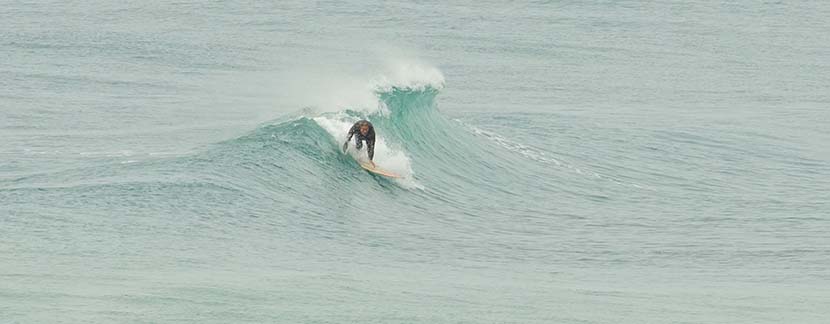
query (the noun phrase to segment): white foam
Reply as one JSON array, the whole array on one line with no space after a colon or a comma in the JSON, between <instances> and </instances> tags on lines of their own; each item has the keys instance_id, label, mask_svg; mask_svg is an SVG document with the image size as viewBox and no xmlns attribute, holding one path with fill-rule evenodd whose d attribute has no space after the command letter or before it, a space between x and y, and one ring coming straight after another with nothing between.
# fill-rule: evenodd
<instances>
[{"instance_id":1,"label":"white foam","mask_svg":"<svg viewBox=\"0 0 830 324\"><path fill-rule=\"evenodd\" d=\"M374 78L371 82L374 89L379 92L390 91L394 88L421 91L429 87L439 90L443 88L445 84L445 79L443 73L436 68L419 62L411 62L398 61L388 65L385 71L380 75Z\"/></svg>"},{"instance_id":2,"label":"white foam","mask_svg":"<svg viewBox=\"0 0 830 324\"><path fill-rule=\"evenodd\" d=\"M411 167L411 162L404 152L390 147L384 137L379 134L376 137L374 162L381 168L403 176L399 179L394 180L402 186L409 189L423 189L423 186L414 179L414 174ZM335 140L340 145L345 142L349 129L358 119L341 113L333 116L320 116L312 118L315 122L328 132ZM355 150L353 141L350 141L348 152L352 157L359 161L364 161L368 160L367 151L364 149L359 151Z\"/></svg>"},{"instance_id":3,"label":"white foam","mask_svg":"<svg viewBox=\"0 0 830 324\"><path fill-rule=\"evenodd\" d=\"M655 189L647 187L632 183L627 183L619 179L592 171L585 171L573 165L562 162L550 156L539 150L509 140L493 132L486 131L471 125L466 124L457 118L453 120L464 126L475 134L484 137L509 150L520 154L534 161L550 164L555 164L556 166L565 168L582 175L588 175L595 178L608 180L617 184L625 186L631 186L651 190Z\"/></svg>"}]
</instances>

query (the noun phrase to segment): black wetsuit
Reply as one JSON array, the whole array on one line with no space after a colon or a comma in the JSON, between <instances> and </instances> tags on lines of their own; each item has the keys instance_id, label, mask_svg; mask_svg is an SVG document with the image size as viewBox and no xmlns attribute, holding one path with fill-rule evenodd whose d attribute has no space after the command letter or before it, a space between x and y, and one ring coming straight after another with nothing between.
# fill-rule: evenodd
<instances>
[{"instance_id":1,"label":"black wetsuit","mask_svg":"<svg viewBox=\"0 0 830 324\"><path fill-rule=\"evenodd\" d=\"M359 151L362 147L362 141L365 141L367 145L367 150L369 159L372 160L374 155L375 133L373 126L371 123L365 120L360 120L353 125L349 131L347 141L351 140L352 136L355 136L355 141L356 147ZM369 129L366 135L360 134L360 128L364 125L368 125Z\"/></svg>"}]
</instances>

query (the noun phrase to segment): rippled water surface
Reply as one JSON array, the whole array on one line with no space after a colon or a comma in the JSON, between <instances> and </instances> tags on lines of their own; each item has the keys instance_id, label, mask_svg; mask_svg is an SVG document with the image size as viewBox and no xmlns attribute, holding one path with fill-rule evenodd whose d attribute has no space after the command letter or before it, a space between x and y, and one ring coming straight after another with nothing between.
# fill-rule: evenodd
<instances>
[{"instance_id":1,"label":"rippled water surface","mask_svg":"<svg viewBox=\"0 0 830 324\"><path fill-rule=\"evenodd\" d=\"M0 302L0 323L45 323L825 323L830 315L830 63L830 6L817 2L790 3L741 1L725 4L661 2L364 2L17 2L0 2ZM369 174L358 166L366 151L340 152L347 129L360 118L372 121L378 135L375 163L403 177L391 179Z\"/></svg>"}]
</instances>

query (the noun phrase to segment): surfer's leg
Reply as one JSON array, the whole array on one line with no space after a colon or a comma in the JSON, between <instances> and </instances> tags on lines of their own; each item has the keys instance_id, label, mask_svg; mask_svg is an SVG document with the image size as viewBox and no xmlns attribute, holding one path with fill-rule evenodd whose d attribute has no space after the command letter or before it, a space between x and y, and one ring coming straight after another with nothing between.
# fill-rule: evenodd
<instances>
[{"instance_id":1,"label":"surfer's leg","mask_svg":"<svg viewBox=\"0 0 830 324\"><path fill-rule=\"evenodd\" d=\"M359 150L362 148L363 144L359 137L356 136L356 141L355 146L356 144L356 149Z\"/></svg>"}]
</instances>

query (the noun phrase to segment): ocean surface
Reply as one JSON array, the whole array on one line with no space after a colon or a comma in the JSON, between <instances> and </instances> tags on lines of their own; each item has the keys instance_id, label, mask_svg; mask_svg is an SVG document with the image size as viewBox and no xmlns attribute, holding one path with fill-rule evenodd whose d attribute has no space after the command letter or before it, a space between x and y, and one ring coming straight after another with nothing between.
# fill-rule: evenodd
<instances>
[{"instance_id":1,"label":"ocean surface","mask_svg":"<svg viewBox=\"0 0 830 324\"><path fill-rule=\"evenodd\" d=\"M830 317L830 8L827 2L519 1L0 1L0 323L829 323ZM351 123L364 118L374 123L378 138L375 163L404 177L392 179L367 173L358 166L366 151L340 151Z\"/></svg>"}]
</instances>

